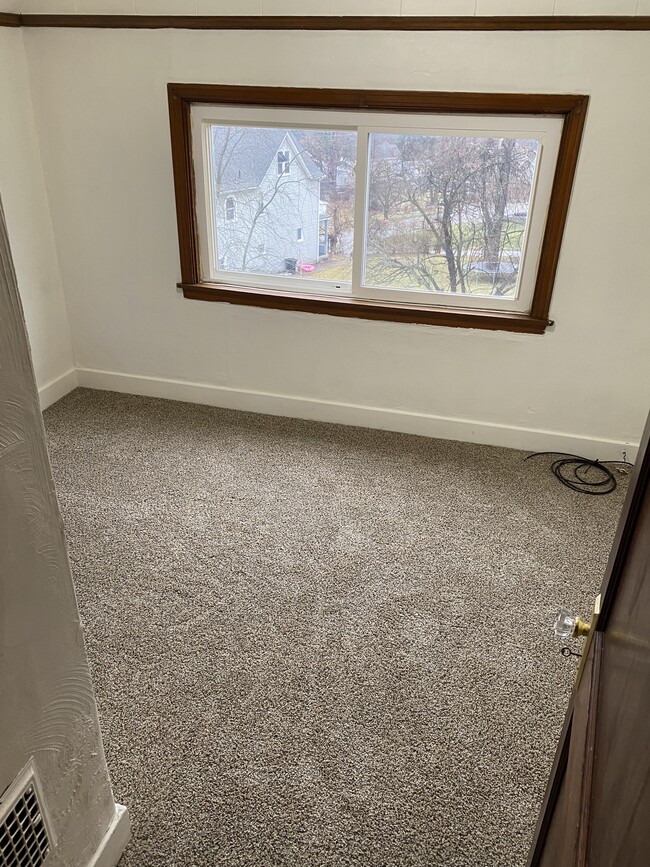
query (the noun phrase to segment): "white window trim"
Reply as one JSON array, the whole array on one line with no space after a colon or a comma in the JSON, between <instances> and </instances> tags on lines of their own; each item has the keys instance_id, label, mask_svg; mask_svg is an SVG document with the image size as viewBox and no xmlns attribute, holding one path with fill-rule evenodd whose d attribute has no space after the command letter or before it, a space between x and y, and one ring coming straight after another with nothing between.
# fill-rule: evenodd
<instances>
[{"instance_id":1,"label":"white window trim","mask_svg":"<svg viewBox=\"0 0 650 867\"><path fill-rule=\"evenodd\" d=\"M192 108L192 145L195 169L196 185L197 222L199 230L202 282L278 290L289 293L293 290L316 295L335 295L362 300L388 301L405 305L457 307L479 311L528 313L531 307L563 125L562 116L524 115L419 114L251 107L195 104ZM480 296L418 290L395 289L363 285L363 256L356 252L365 242L368 186L368 137L372 132L399 132L478 137L508 137L534 139L541 143L530 201L529 216L522 248L518 297ZM351 282L337 282L312 278L222 271L215 267L215 229L206 194L210 187L210 123L237 126L261 126L302 129L343 129L357 132L357 159L355 172L357 180L364 179L363 187L355 193L355 248Z\"/></svg>"}]
</instances>

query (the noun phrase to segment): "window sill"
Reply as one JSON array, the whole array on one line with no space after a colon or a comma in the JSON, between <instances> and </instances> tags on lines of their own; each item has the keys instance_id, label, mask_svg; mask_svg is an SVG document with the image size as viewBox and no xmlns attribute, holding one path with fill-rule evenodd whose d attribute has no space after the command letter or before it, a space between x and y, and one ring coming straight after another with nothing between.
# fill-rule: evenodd
<instances>
[{"instance_id":1,"label":"window sill","mask_svg":"<svg viewBox=\"0 0 650 867\"><path fill-rule=\"evenodd\" d=\"M189 299L251 306L365 319L420 324L484 329L537 334L542 334L551 323L548 319L520 313L481 311L435 306L398 305L387 302L298 293L289 294L281 291L205 283L178 283L185 298Z\"/></svg>"}]
</instances>

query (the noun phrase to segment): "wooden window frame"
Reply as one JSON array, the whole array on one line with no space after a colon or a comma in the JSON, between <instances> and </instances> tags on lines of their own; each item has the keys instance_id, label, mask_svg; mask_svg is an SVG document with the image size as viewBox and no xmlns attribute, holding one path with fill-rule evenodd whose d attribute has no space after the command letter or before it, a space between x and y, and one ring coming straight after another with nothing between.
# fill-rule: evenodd
<instances>
[{"instance_id":1,"label":"wooden window frame","mask_svg":"<svg viewBox=\"0 0 650 867\"><path fill-rule=\"evenodd\" d=\"M185 298L295 311L377 320L542 334L549 325L549 308L589 99L586 95L562 94L515 94L302 88L170 83L168 87L171 139L182 282L177 284ZM201 280L201 272L191 128L191 107L196 104L215 104L260 107L489 115L554 115L563 117L562 133L531 308L528 313L451 308L440 305L417 305L297 292L209 283Z\"/></svg>"}]
</instances>

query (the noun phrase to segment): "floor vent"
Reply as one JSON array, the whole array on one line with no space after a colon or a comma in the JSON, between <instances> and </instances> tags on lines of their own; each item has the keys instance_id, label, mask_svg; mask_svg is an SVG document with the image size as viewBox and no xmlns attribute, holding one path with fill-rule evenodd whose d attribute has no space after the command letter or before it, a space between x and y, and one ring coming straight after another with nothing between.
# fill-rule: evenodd
<instances>
[{"instance_id":1,"label":"floor vent","mask_svg":"<svg viewBox=\"0 0 650 867\"><path fill-rule=\"evenodd\" d=\"M38 791L40 787L31 762L19 776L0 799L0 867L41 867L53 846Z\"/></svg>"}]
</instances>

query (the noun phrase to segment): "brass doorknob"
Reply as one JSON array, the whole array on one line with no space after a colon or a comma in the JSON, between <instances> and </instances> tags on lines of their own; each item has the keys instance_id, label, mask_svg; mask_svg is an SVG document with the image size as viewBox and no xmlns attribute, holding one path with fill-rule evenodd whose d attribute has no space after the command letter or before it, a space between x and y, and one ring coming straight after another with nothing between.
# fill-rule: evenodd
<instances>
[{"instance_id":1,"label":"brass doorknob","mask_svg":"<svg viewBox=\"0 0 650 867\"><path fill-rule=\"evenodd\" d=\"M568 609L563 607L559 611L553 626L554 636L560 640L564 640L570 637L586 637L589 633L592 625L587 621L583 620Z\"/></svg>"}]
</instances>

